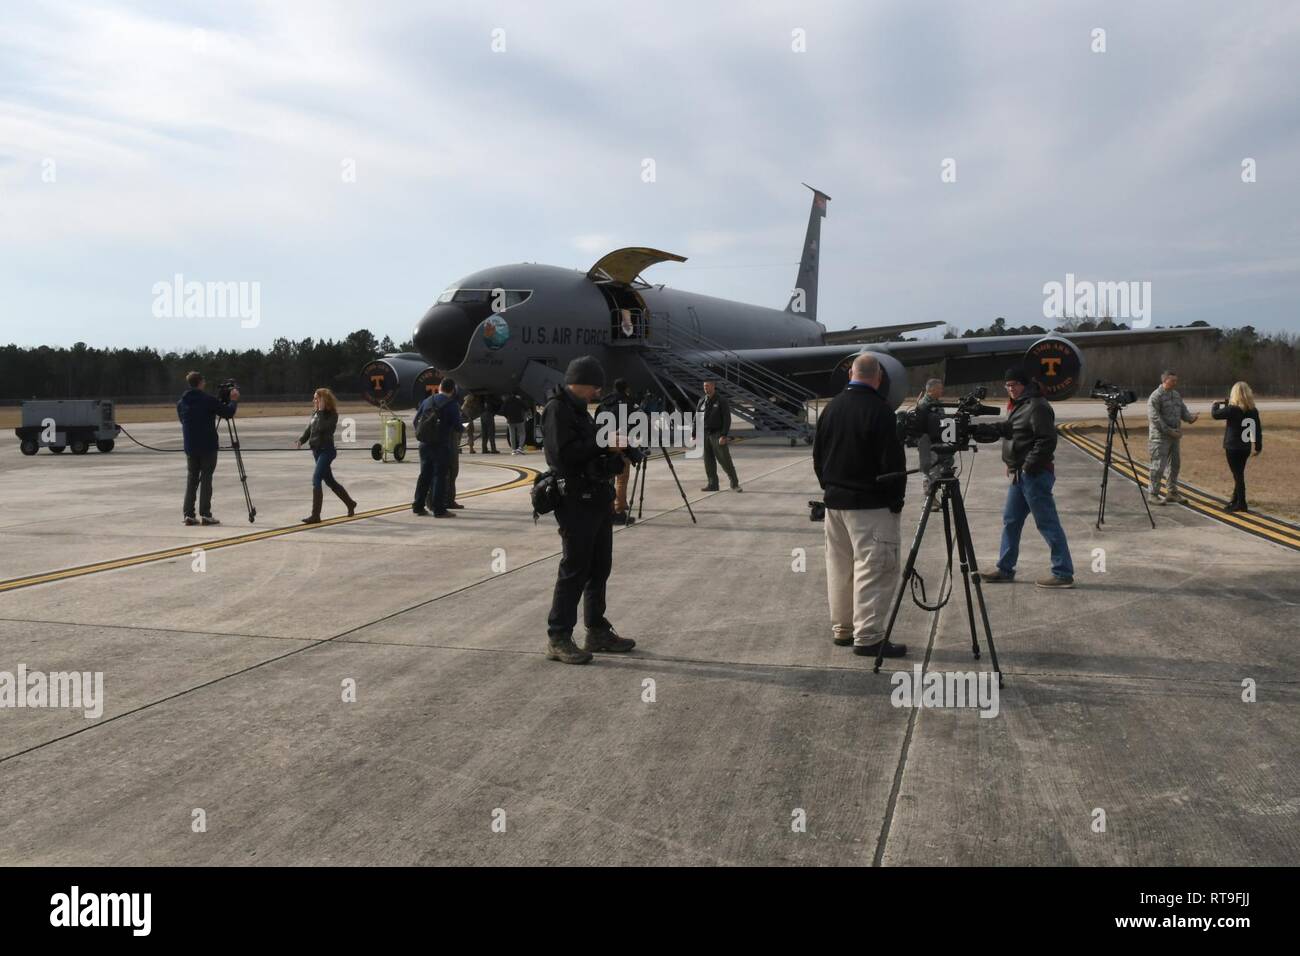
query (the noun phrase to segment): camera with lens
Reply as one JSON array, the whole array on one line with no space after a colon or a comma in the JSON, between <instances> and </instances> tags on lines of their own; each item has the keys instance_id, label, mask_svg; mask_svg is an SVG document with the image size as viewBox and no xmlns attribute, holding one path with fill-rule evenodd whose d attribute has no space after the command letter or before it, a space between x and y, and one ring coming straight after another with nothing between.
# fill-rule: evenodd
<instances>
[{"instance_id":1,"label":"camera with lens","mask_svg":"<svg viewBox=\"0 0 1300 956\"><path fill-rule=\"evenodd\" d=\"M897 413L896 419L899 438L910 447L916 447L920 437L929 436L932 450L936 455L949 455L955 452L969 450L971 441L986 443L998 440L1001 436L993 425L973 424L971 418L1000 415L1000 409L981 403L988 391L981 385L954 404L938 403L923 409L915 408ZM951 414L943 413L948 409L952 409Z\"/></svg>"},{"instance_id":2,"label":"camera with lens","mask_svg":"<svg viewBox=\"0 0 1300 956\"><path fill-rule=\"evenodd\" d=\"M233 391L238 389L238 384L232 378L218 384L218 396L221 402L229 402Z\"/></svg>"},{"instance_id":3,"label":"camera with lens","mask_svg":"<svg viewBox=\"0 0 1300 956\"><path fill-rule=\"evenodd\" d=\"M810 500L808 504L810 511L810 521L817 522L822 522L825 518L825 505L823 501L819 500Z\"/></svg>"},{"instance_id":4,"label":"camera with lens","mask_svg":"<svg viewBox=\"0 0 1300 956\"><path fill-rule=\"evenodd\" d=\"M1098 379L1090 393L1091 398L1103 400L1109 406L1121 408L1136 401L1138 396L1135 391L1130 389L1123 389Z\"/></svg>"}]
</instances>

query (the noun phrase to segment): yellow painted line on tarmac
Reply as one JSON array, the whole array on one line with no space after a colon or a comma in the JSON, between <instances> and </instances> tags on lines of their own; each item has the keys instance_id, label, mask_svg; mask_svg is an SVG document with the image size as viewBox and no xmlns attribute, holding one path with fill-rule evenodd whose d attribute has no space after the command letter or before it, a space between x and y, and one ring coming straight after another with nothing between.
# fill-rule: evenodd
<instances>
[{"instance_id":1,"label":"yellow painted line on tarmac","mask_svg":"<svg viewBox=\"0 0 1300 956\"><path fill-rule=\"evenodd\" d=\"M189 543L178 547L47 572L0 582L0 593L41 584L70 579L107 571L182 557L190 557L195 549L207 551L247 544L410 510L412 505L408 503L360 512L351 517L345 515L324 520L315 524L297 524L202 542ZM473 497L507 491L531 485L538 472L534 469L518 465L484 461L472 463L513 471L516 477L500 484L465 492L457 498Z\"/></svg>"},{"instance_id":2,"label":"yellow painted line on tarmac","mask_svg":"<svg viewBox=\"0 0 1300 956\"><path fill-rule=\"evenodd\" d=\"M1180 492L1189 499L1186 507L1223 523L1293 549L1300 550L1300 527L1274 517L1248 512L1244 514L1224 511L1224 501L1198 488L1180 482ZM1104 461L1104 444L1090 437L1077 434L1076 430L1081 427L1096 427L1097 423L1070 422L1058 426L1059 434L1098 461ZM1121 446L1112 448L1112 469L1124 477L1137 480L1142 487L1142 493L1147 494L1149 486L1149 468L1134 462L1135 468L1131 469L1123 456Z\"/></svg>"}]
</instances>

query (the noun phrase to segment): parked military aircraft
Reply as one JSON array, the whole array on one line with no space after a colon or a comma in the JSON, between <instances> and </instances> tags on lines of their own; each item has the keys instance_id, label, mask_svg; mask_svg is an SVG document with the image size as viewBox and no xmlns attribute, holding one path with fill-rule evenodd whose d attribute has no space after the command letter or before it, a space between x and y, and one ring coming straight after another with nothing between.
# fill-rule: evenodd
<instances>
[{"instance_id":1,"label":"parked military aircraft","mask_svg":"<svg viewBox=\"0 0 1300 956\"><path fill-rule=\"evenodd\" d=\"M879 341L902 332L936 326L940 322L918 322L830 333L816 317L821 226L830 197L815 188L796 285L783 311L674 289L644 281L640 274L655 263L687 261L683 256L644 247L620 248L602 257L587 272L529 263L491 267L464 277L447 288L417 324L412 341L425 360L470 390L498 394L517 392L540 403L573 357L589 353L601 359L610 378L624 377L634 389L676 387L689 394L701 378L719 374L755 397L775 398L791 409L802 399L829 396L844 387L848 362L861 351L878 355L889 376L891 402L896 406L911 392L905 367L943 362L946 383L960 384L997 379L1011 359L1023 361L1053 400L1071 396L1084 381L1082 347L1155 342L1199 332L1203 329L1154 329L918 341Z\"/></svg>"}]
</instances>

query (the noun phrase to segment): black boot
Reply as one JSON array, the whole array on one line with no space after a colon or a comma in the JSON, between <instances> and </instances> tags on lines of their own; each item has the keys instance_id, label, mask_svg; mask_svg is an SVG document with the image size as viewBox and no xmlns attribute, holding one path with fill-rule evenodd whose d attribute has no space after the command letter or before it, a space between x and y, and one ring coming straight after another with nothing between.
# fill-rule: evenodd
<instances>
[{"instance_id":1,"label":"black boot","mask_svg":"<svg viewBox=\"0 0 1300 956\"><path fill-rule=\"evenodd\" d=\"M302 523L310 524L315 523L319 523L321 519L321 512L323 501L323 492L321 488L313 488L312 511L311 515L302 519Z\"/></svg>"},{"instance_id":2,"label":"black boot","mask_svg":"<svg viewBox=\"0 0 1300 956\"><path fill-rule=\"evenodd\" d=\"M631 651L635 646L635 641L631 639L626 639L619 636L612 627L597 629L587 629L583 647L584 651L593 653L598 652L621 653Z\"/></svg>"},{"instance_id":3,"label":"black boot","mask_svg":"<svg viewBox=\"0 0 1300 956\"><path fill-rule=\"evenodd\" d=\"M354 516L357 504L348 494L345 488L340 484L336 484L332 486L333 492L337 495L347 509L348 518Z\"/></svg>"}]
</instances>

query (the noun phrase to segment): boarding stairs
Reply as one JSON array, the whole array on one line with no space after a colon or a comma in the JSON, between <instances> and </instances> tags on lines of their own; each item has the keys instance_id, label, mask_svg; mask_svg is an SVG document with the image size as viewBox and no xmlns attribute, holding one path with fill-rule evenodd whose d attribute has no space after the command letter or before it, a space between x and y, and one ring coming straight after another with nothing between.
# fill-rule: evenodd
<instances>
[{"instance_id":1,"label":"boarding stairs","mask_svg":"<svg viewBox=\"0 0 1300 956\"><path fill-rule=\"evenodd\" d=\"M694 407L703 393L703 382L710 380L729 403L733 414L751 424L756 435L789 437L791 444L800 439L811 443L815 427L808 421L807 405L818 397L814 392L754 362L742 358L731 349L699 332L695 323L674 322L667 314L624 309L613 312L615 334L610 343L615 347L635 349L663 394L673 404Z\"/></svg>"}]
</instances>

